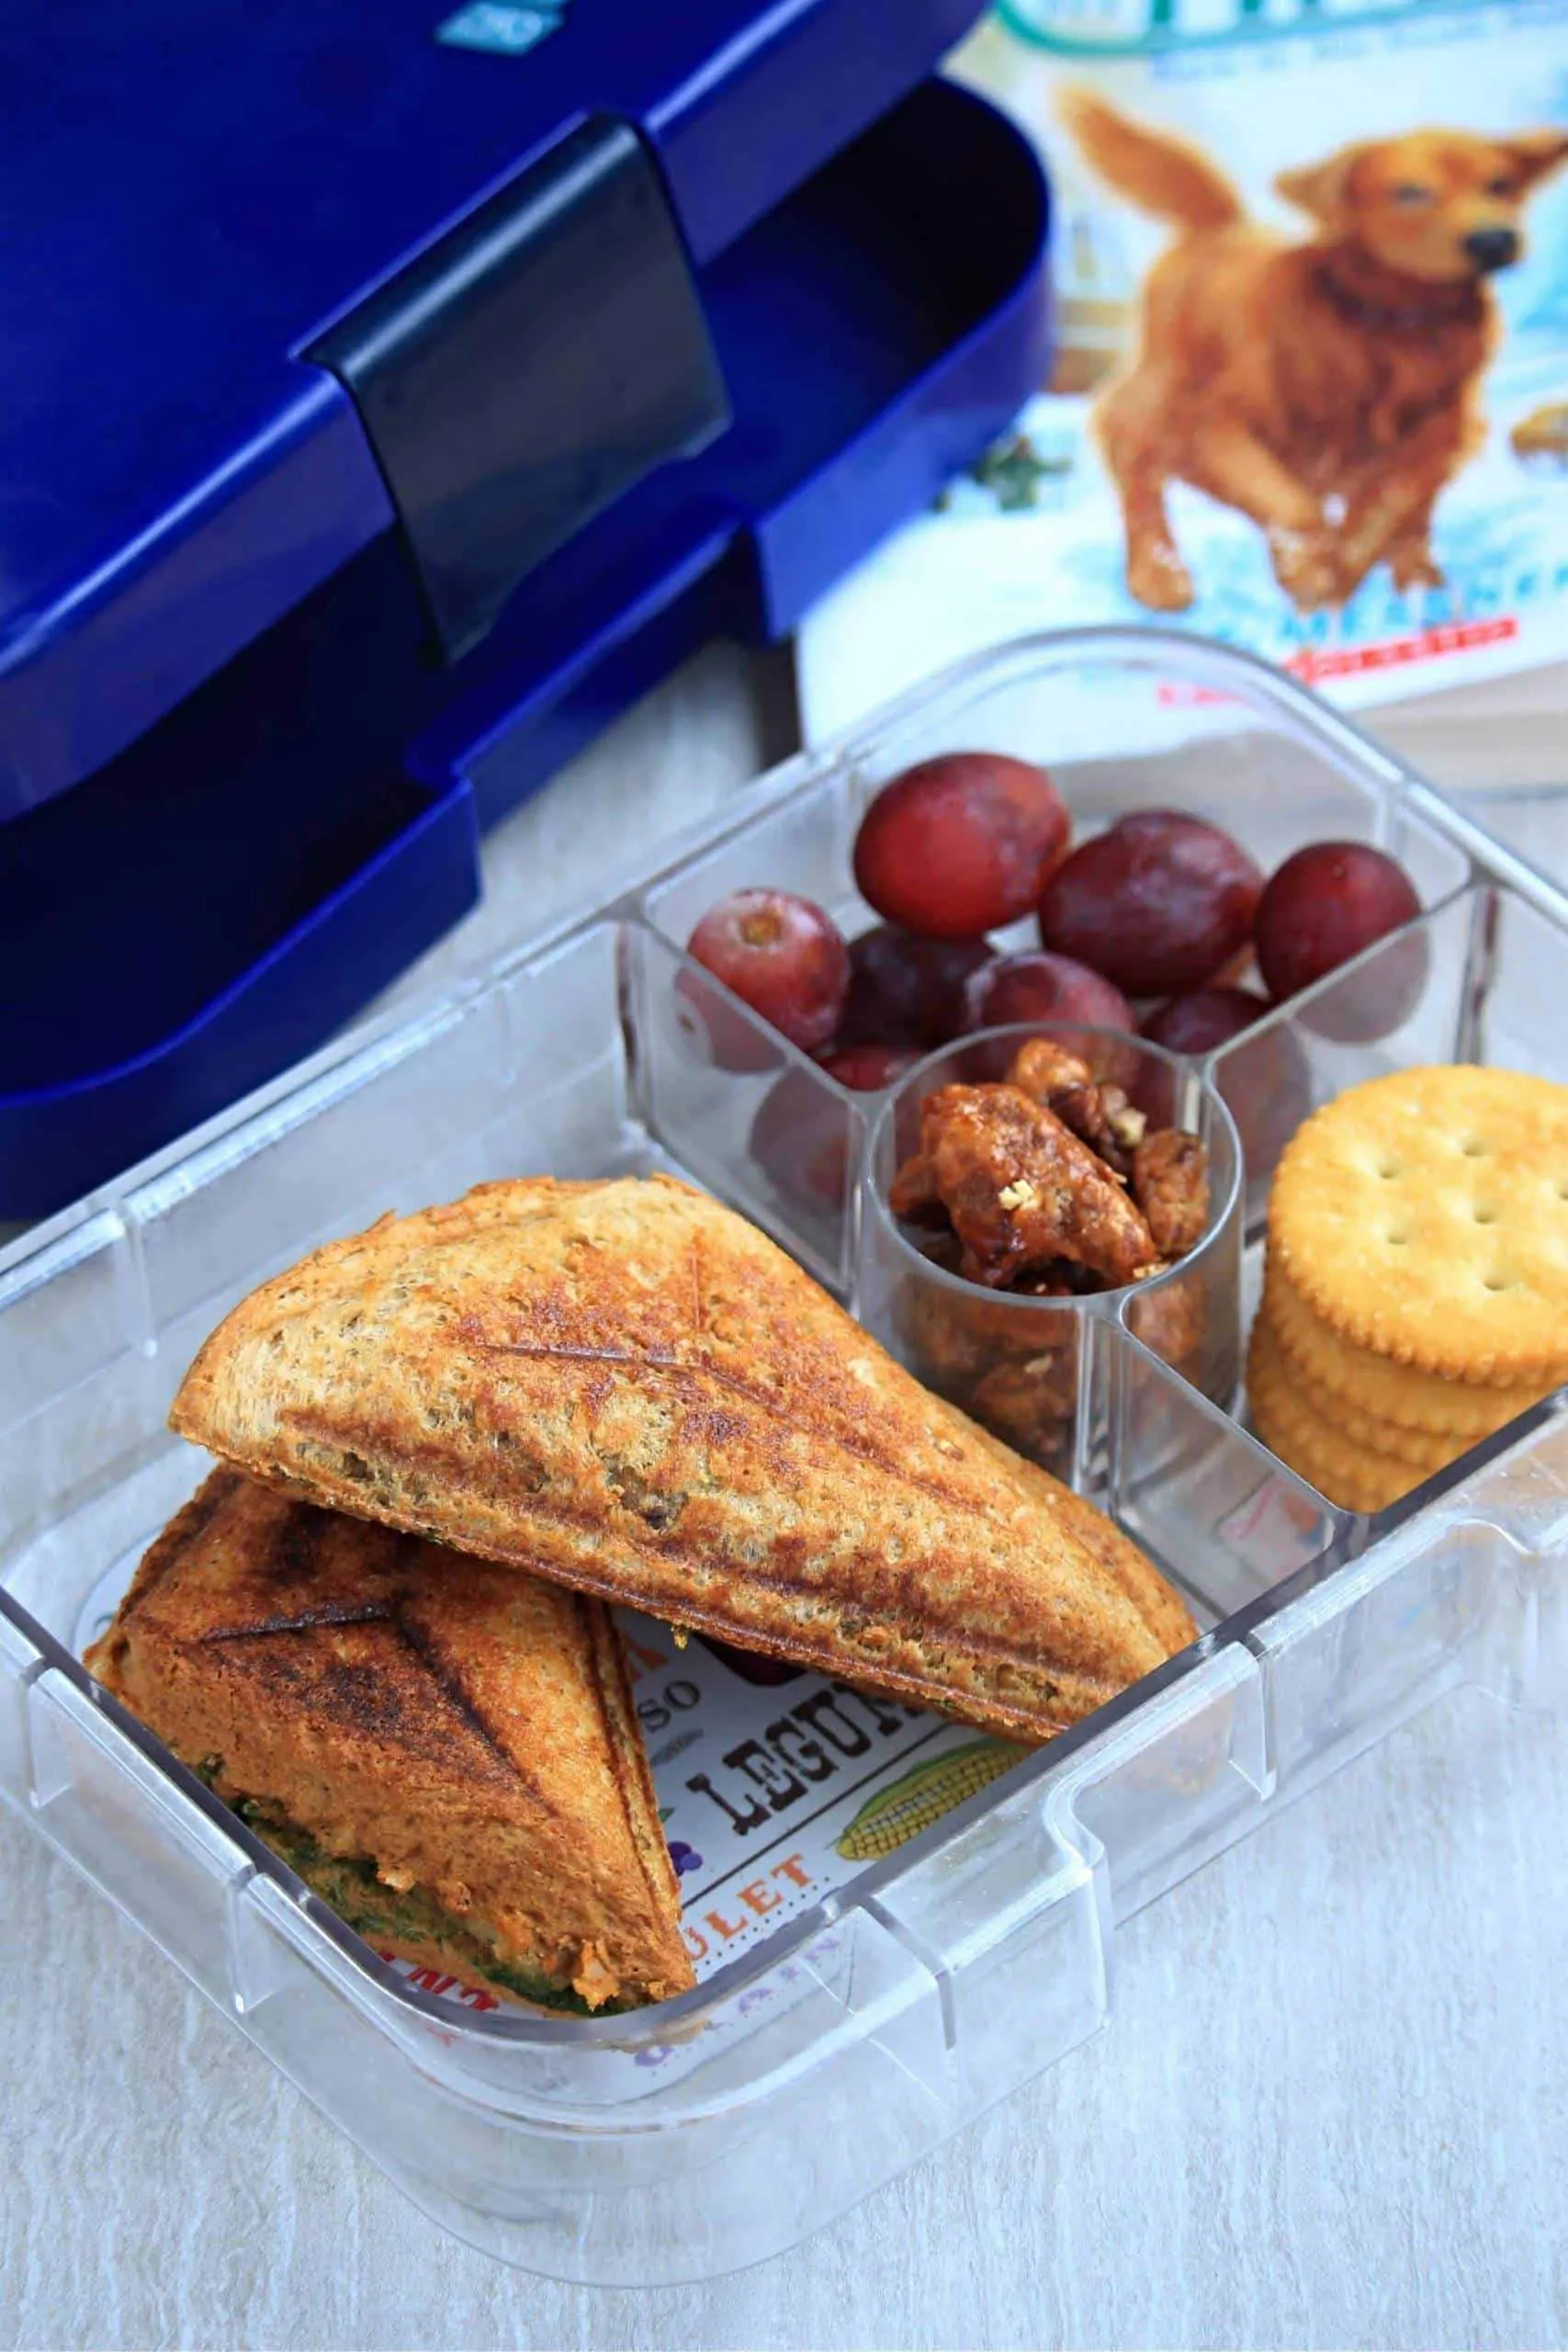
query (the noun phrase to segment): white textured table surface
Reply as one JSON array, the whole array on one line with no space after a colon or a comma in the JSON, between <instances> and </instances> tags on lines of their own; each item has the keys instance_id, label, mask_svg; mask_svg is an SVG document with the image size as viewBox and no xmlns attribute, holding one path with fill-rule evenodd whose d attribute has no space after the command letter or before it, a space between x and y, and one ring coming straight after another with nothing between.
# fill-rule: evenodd
<instances>
[{"instance_id":1,"label":"white textured table surface","mask_svg":"<svg viewBox=\"0 0 1568 2352\"><path fill-rule=\"evenodd\" d=\"M1112 2023L1046 2077L795 2254L713 2287L641 2293L565 2289L508 2271L428 2224L128 1928L11 1818L0 1816L9 1984L0 2008L0 2347L591 2346L1557 2346L1568 2339L1568 1755L1557 1724L1465 1697L1439 1706L1121 1931ZM780 749L787 717L778 677L717 653L694 667L495 839L490 906L398 993L411 996L483 944L538 926L595 868L700 808ZM1500 812L1521 848L1554 861L1562 810L1521 801Z\"/></svg>"}]
</instances>

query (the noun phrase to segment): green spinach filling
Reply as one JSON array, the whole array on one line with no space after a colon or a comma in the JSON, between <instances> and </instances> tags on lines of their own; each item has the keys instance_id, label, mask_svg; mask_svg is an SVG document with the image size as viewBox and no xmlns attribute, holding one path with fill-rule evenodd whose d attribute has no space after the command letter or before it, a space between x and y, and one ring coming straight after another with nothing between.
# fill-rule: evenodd
<instances>
[{"instance_id":1,"label":"green spinach filling","mask_svg":"<svg viewBox=\"0 0 1568 2352\"><path fill-rule=\"evenodd\" d=\"M337 1856L321 1848L312 1835L271 1804L240 1796L224 1801L346 1924L370 1943L401 1941L438 1944L449 1956L452 1973L497 1985L536 2006L574 2015L606 2014L627 2006L618 2002L604 2003L596 2013L569 1984L499 1957L491 1942L468 1922L419 1886L400 1892L380 1881L371 1858ZM222 1759L208 1756L192 1768L214 1792Z\"/></svg>"}]
</instances>

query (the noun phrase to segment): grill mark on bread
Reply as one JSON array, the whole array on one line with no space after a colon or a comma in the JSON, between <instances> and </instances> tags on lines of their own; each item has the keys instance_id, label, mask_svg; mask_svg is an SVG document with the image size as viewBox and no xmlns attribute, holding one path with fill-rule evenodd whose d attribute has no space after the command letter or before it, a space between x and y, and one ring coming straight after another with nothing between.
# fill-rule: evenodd
<instances>
[{"instance_id":1,"label":"grill mark on bread","mask_svg":"<svg viewBox=\"0 0 1568 2352\"><path fill-rule=\"evenodd\" d=\"M884 1651L869 1651L842 1624L845 1603L824 1598L819 1588L754 1564L726 1560L718 1572L725 1579L770 1592L797 1606L787 1639L778 1639L730 1610L710 1607L695 1598L693 1577L707 1578L711 1562L691 1548L640 1544L628 1531L619 1538L623 1555L686 1573L687 1582L678 1589L618 1574L598 1576L576 1560L542 1559L537 1543L488 1538L470 1527L460 1538L429 1532L429 1541L474 1551L520 1570L536 1573L608 1603L633 1607L657 1618L677 1610L682 1624L834 1674L852 1669L899 1696L960 1714L983 1727L1038 1739L1053 1736L1124 1687L1124 1683L1086 1666L1062 1665L1054 1670L1014 1646L967 1623L944 1642L944 1652L970 1670L963 1678L892 1663ZM529 1497L532 1512L556 1525L602 1528L602 1517L591 1507L536 1494ZM355 1511L394 1526L409 1526L416 1517L346 1481L340 1490ZM1009 1669L1041 1694L1032 1702L1010 1701L995 1685L997 1673ZM1138 1670L1145 1671L1173 1650L1134 1609L1136 1620L1156 1651ZM895 1641L918 1649L926 1646L901 1618L892 1625ZM1074 1686L1080 1703L1052 1707L1052 1695L1065 1685ZM813 1604L827 1638L818 1638L801 1603ZM454 1492L474 1494L465 1482L453 1480ZM297 1483L284 1474L277 1482L285 1492ZM945 1634L953 1620L946 1611L939 1621Z\"/></svg>"},{"instance_id":2,"label":"grill mark on bread","mask_svg":"<svg viewBox=\"0 0 1568 2352\"><path fill-rule=\"evenodd\" d=\"M802 1422L761 1391L710 1363L684 1368L694 1370L756 1406L758 1409L807 1441L822 1435L846 1453L885 1475L927 1494L937 1500L951 1505L956 1500L953 1489L916 1472L882 1449L858 1442L840 1429L816 1430Z\"/></svg>"},{"instance_id":3,"label":"grill mark on bread","mask_svg":"<svg viewBox=\"0 0 1568 2352\"><path fill-rule=\"evenodd\" d=\"M682 1377L709 1379L744 1399L781 1426L809 1442L819 1437L881 1473L952 1506L955 1501L953 1490L914 1471L883 1450L859 1442L837 1428L818 1429L802 1422L766 1393L708 1361L693 1361L678 1356L473 1340L476 1351L534 1360L556 1360L592 1363Z\"/></svg>"},{"instance_id":4,"label":"grill mark on bread","mask_svg":"<svg viewBox=\"0 0 1568 2352\"><path fill-rule=\"evenodd\" d=\"M426 1674L448 1708L484 1745L497 1763L547 1812L553 1811L521 1769L507 1744L489 1722L465 1683L460 1669L442 1657L434 1643L400 1611L394 1619L395 1630L419 1667Z\"/></svg>"},{"instance_id":5,"label":"grill mark on bread","mask_svg":"<svg viewBox=\"0 0 1568 2352\"><path fill-rule=\"evenodd\" d=\"M830 1638L816 1640L808 1624L798 1619L784 1640L721 1609L710 1609L686 1590L674 1594L653 1584L633 1587L624 1576L600 1577L577 1563L542 1562L532 1545L503 1546L499 1539L481 1555L517 1569L536 1573L608 1604L631 1607L657 1618L677 1607L682 1624L723 1640L736 1641L761 1654L792 1659L829 1674L843 1675L852 1664L867 1683L919 1704L961 1713L964 1719L1036 1740L1054 1736L1118 1692L1124 1684L1087 1667L1047 1668L1025 1655L969 1627L948 1649L976 1674L976 1683L955 1683L953 1676L919 1672L862 1647L834 1619L833 1603L821 1612ZM791 1600L821 1598L815 1589L747 1566L725 1572ZM987 1668L1010 1668L1042 1694L1033 1702L1012 1702L985 1679ZM1051 1691L1074 1685L1086 1703L1048 1712ZM362 1512L395 1526L384 1506L355 1504ZM920 1646L899 1624L896 1638ZM291 1482L285 1476L276 1481L279 1491L289 1492ZM274 1484L264 1471L257 1483Z\"/></svg>"},{"instance_id":6,"label":"grill mark on bread","mask_svg":"<svg viewBox=\"0 0 1568 2352\"><path fill-rule=\"evenodd\" d=\"M263 1617L254 1622L214 1626L198 1636L203 1643L219 1643L268 1634L311 1631L315 1629L396 1622L395 1609L389 1605L333 1607L330 1603L320 1608Z\"/></svg>"},{"instance_id":7,"label":"grill mark on bread","mask_svg":"<svg viewBox=\"0 0 1568 2352\"><path fill-rule=\"evenodd\" d=\"M677 1606L686 1617L684 1591L723 1578L810 1607L823 1616L846 1611L852 1604L808 1577L784 1573L774 1558L752 1561L716 1551L706 1541L682 1541L675 1530L649 1541L643 1532L648 1521L628 1507L615 1535L618 1552L664 1574L631 1588L624 1576L597 1577L589 1569L544 1556L534 1533L516 1540L468 1528L460 1537L423 1529L417 1500L400 1501L398 1471L389 1464L382 1477L386 1494L368 1492L350 1479L337 1489L355 1512L397 1528L416 1527L427 1539L454 1550L482 1548L481 1555L657 1616ZM961 1653L1031 1674L1040 1671L1039 1662L1014 1643L970 1624L964 1593L953 1591L950 1607L938 1612L933 1596L926 1595L924 1628L902 1611L889 1620L886 1598L863 1604L895 1626L900 1638L918 1643L934 1623L948 1637L948 1645ZM566 1490L528 1492L529 1513L555 1527L604 1532L604 1509L594 1497ZM492 1510L496 1498L462 1477L460 1465L434 1447L404 1450L443 1468L447 1491ZM305 1416L292 1416L290 1424L313 1442L325 1443L327 1434ZM906 1572L942 1565L927 1555L913 1554ZM685 1577L689 1583L673 1593L663 1577ZM722 1633L722 1620L710 1617L703 1629ZM937 1498L952 1505L953 1496L937 1489ZM773 1538L775 1547L795 1539ZM362 1430L362 1443L376 1442Z\"/></svg>"},{"instance_id":8,"label":"grill mark on bread","mask_svg":"<svg viewBox=\"0 0 1568 2352\"><path fill-rule=\"evenodd\" d=\"M953 1680L890 1664L883 1651L862 1653L864 1674L852 1677L870 1688L941 1710L951 1710L957 1700L982 1701L994 1721L1038 1740L1044 1719L1039 1703L1013 1705L998 1692L955 1688ZM849 1668L841 1645L854 1638L835 1626L835 1641L814 1645L807 1631L784 1642L750 1625L744 1628L744 1645L752 1652L803 1662L831 1677L844 1678ZM1046 1688L1071 1682L1089 1691L1097 1706L1112 1697L1123 1686L1079 1668L1051 1673L1015 1653L999 1651L999 1663L1017 1668L1021 1678ZM650 1591L641 1597L628 1593L622 1582L580 1575L576 1568L550 1572L587 1594L658 1617L671 1609L670 1596ZM735 1618L681 1598L680 1618L683 1628L734 1643L738 1636ZM1077 1717L1065 1713L1048 1722L1051 1735L1066 1729ZM965 1654L970 1661L982 1663L978 1643Z\"/></svg>"},{"instance_id":9,"label":"grill mark on bread","mask_svg":"<svg viewBox=\"0 0 1568 2352\"><path fill-rule=\"evenodd\" d=\"M678 1586L653 1580L632 1591L623 1577L593 1577L592 1572L540 1561L537 1547L518 1548L513 1563L660 1618L677 1606L682 1622L698 1623L684 1596L713 1580L741 1584L793 1603L807 1604L825 1622L837 1619L839 1638L852 1641L857 1637L841 1623L852 1605L808 1578L785 1575L771 1565L714 1556L705 1545L667 1542L653 1547L627 1532L625 1547L642 1561L649 1560L685 1580ZM948 1636L943 1645L960 1656L1051 1679L1031 1652L970 1623L962 1612L961 1600L953 1615L937 1618L930 1607L923 1622L870 1599L860 1604L867 1619L917 1647L927 1646L933 1625ZM748 1645L761 1645L762 1635L732 1612L727 1617L708 1615L701 1629L722 1635L724 1623L744 1626ZM569 1523L600 1524L591 1506L547 1506L548 1515ZM1089 1679L1089 1669L1075 1667L1066 1670Z\"/></svg>"},{"instance_id":10,"label":"grill mark on bread","mask_svg":"<svg viewBox=\"0 0 1568 2352\"><path fill-rule=\"evenodd\" d=\"M502 1737L493 1729L464 1683L460 1673L443 1659L434 1645L402 1613L410 1595L402 1594L387 1603L336 1609L330 1607L230 1626L216 1626L199 1636L204 1643L231 1642L329 1628L378 1623L389 1624L451 1712L473 1733L511 1777L525 1788L546 1814L556 1814L525 1773ZM299 1506L316 1519L330 1516L313 1506ZM419 1539L404 1537L403 1542L417 1545Z\"/></svg>"},{"instance_id":11,"label":"grill mark on bread","mask_svg":"<svg viewBox=\"0 0 1568 2352\"><path fill-rule=\"evenodd\" d=\"M249 1655L250 1669L263 1688L276 1690L279 1702L328 1726L345 1726L365 1739L395 1742L412 1755L428 1759L443 1755L442 1741L451 1742L451 1731L421 1693L409 1694L386 1669L387 1661L334 1656L324 1658L310 1645L310 1635L337 1628L304 1626L283 1631L258 1630L231 1637L231 1646ZM482 1740L480 1756L469 1748L459 1770L476 1781L494 1774L495 1761L489 1740ZM372 1619L361 1622L385 1627L400 1646L412 1650L401 1627L393 1621ZM509 1758L504 1760L506 1777L514 1782L519 1776ZM473 1727L460 1717L472 1736Z\"/></svg>"},{"instance_id":12,"label":"grill mark on bread","mask_svg":"<svg viewBox=\"0 0 1568 2352\"><path fill-rule=\"evenodd\" d=\"M1076 1685L1092 1706L1112 1696L1122 1685L1086 1666L1043 1667L1022 1650L967 1626L944 1645L944 1653L969 1669L971 1681L891 1662L885 1646L868 1647L844 1623L844 1604L823 1599L818 1588L756 1567L727 1564L718 1573L795 1603L812 1603L828 1638L815 1638L809 1617L798 1613L789 1640L782 1642L721 1607L715 1609L694 1598L694 1581L676 1589L653 1581L633 1587L625 1575L599 1577L577 1563L542 1562L534 1544L502 1548L499 1539L484 1556L504 1559L510 1566L541 1575L610 1604L630 1606L658 1619L677 1609L682 1625L726 1640L741 1635L748 1646L769 1655L795 1658L829 1674L845 1671L847 1646L869 1679L896 1693L942 1709L963 1698L1008 1729L1058 1732L1077 1717L1068 1711L1044 1716L1052 1693L1066 1684ZM1032 1705L1011 1703L990 1679L1007 1669L1041 1694ZM694 1551L678 1552L672 1559L668 1549L655 1555L672 1568L705 1577L710 1565ZM907 1618L883 1619L895 1643L919 1651L927 1645ZM598 1524L592 1514L565 1507L550 1516ZM628 1539L626 1548L641 1556L643 1548Z\"/></svg>"},{"instance_id":13,"label":"grill mark on bread","mask_svg":"<svg viewBox=\"0 0 1568 2352\"><path fill-rule=\"evenodd\" d=\"M863 1654L863 1673L852 1677L852 1682L942 1711L951 1711L961 1698L972 1702L964 1719L974 1721L973 1702L982 1702L992 1722L1035 1740L1066 1730L1078 1716L1065 1712L1051 1719L1042 1713L1042 1702L1013 1704L997 1691L955 1688L951 1678L942 1679L890 1664L883 1652ZM805 1632L784 1642L754 1627L744 1628L745 1646L755 1653L803 1662L830 1677L844 1679L849 1667L842 1647L828 1642L814 1646ZM1079 1668L1050 1673L1015 1654L1001 1653L1001 1663L1017 1667L1022 1678L1049 1689L1069 1681L1081 1686L1097 1706L1116 1694L1122 1685ZM603 1600L657 1617L671 1608L669 1596L650 1592L640 1600L614 1580L596 1580L575 1570L558 1572L559 1580ZM735 1619L682 1599L679 1611L683 1628L734 1643L738 1635ZM853 1639L836 1627L837 1645Z\"/></svg>"},{"instance_id":14,"label":"grill mark on bread","mask_svg":"<svg viewBox=\"0 0 1568 2352\"><path fill-rule=\"evenodd\" d=\"M475 1553L653 1617L679 1613L684 1625L829 1672L845 1672L850 1649L857 1673L924 1705L961 1709L970 1721L1044 1739L1114 1695L1124 1685L1089 1665L1062 1662L1055 1670L1017 1645L964 1621L962 1591L938 1614L934 1595L927 1595L925 1625L883 1611L877 1619L900 1646L926 1650L930 1630L940 1629L945 1654L969 1669L964 1679L891 1662L883 1649L868 1649L843 1624L850 1602L771 1565L724 1557L712 1567L712 1555L675 1541L642 1542L628 1525L617 1537L622 1558L667 1571L671 1580L597 1574L576 1559L544 1558L535 1538L514 1544L469 1525L460 1537L428 1532L428 1541ZM723 1604L709 1606L695 1596L712 1577L778 1597L795 1610L789 1638L775 1639ZM355 1513L396 1526L419 1525L419 1508L373 1495L347 1478L338 1490ZM530 1494L529 1509L538 1520L602 1532L602 1510L562 1496ZM1034 1705L1010 1701L996 1687L1002 1671L1040 1691ZM1171 1654L1128 1596L1128 1603L1154 1650L1140 1673ZM1066 1683L1077 1688L1085 1705L1051 1711L1051 1694ZM448 1464L449 1491L489 1501ZM813 1617L823 1626L823 1640L813 1633ZM1069 1631L1058 1621L1058 1640Z\"/></svg>"},{"instance_id":15,"label":"grill mark on bread","mask_svg":"<svg viewBox=\"0 0 1568 2352\"><path fill-rule=\"evenodd\" d=\"M279 1582L301 1582L309 1577L316 1566L329 1522L322 1510L308 1506L294 1513L279 1514L265 1550L256 1562L253 1572L263 1579Z\"/></svg>"}]
</instances>

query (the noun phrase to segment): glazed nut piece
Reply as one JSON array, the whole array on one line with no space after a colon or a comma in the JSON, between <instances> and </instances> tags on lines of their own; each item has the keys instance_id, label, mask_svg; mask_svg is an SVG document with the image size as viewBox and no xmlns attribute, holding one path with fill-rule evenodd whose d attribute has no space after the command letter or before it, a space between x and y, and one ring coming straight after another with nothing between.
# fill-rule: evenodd
<instances>
[{"instance_id":1,"label":"glazed nut piece","mask_svg":"<svg viewBox=\"0 0 1568 2352\"><path fill-rule=\"evenodd\" d=\"M992 1366L1035 1358L1048 1346L1067 1345L1075 1327L1064 1318L1046 1339L1038 1318L1020 1317L1010 1303L1015 1295L1063 1299L1073 1296L1079 1284L1067 1278L1067 1271L1052 1268L1037 1278L1031 1274L1004 1297L967 1284L958 1289L917 1279L901 1287L896 1309L899 1337L924 1382L960 1401ZM1069 1270L1082 1280L1080 1268Z\"/></svg>"},{"instance_id":2,"label":"glazed nut piece","mask_svg":"<svg viewBox=\"0 0 1568 2352\"><path fill-rule=\"evenodd\" d=\"M896 1216L926 1216L941 1202L963 1247L959 1272L992 1289L1008 1285L1025 1271L1065 1259L1088 1268L1113 1288L1137 1280L1154 1269L1161 1256L1144 1216L1104 1163L1055 1114L1011 1084L951 1085L937 1090L921 1104L921 1150L896 1177L890 1202Z\"/></svg>"},{"instance_id":3,"label":"glazed nut piece","mask_svg":"<svg viewBox=\"0 0 1568 2352\"><path fill-rule=\"evenodd\" d=\"M1077 1351L1075 1332L1073 1344L1021 1361L997 1363L976 1385L969 1407L978 1419L1028 1458L1053 1471L1064 1470L1070 1449L1077 1391Z\"/></svg>"},{"instance_id":4,"label":"glazed nut piece","mask_svg":"<svg viewBox=\"0 0 1568 2352\"><path fill-rule=\"evenodd\" d=\"M1201 1240L1208 1220L1210 1198L1207 1149L1195 1135L1168 1127L1145 1136L1136 1146L1132 1163L1132 1191L1158 1252L1167 1259L1179 1259Z\"/></svg>"},{"instance_id":5,"label":"glazed nut piece","mask_svg":"<svg viewBox=\"0 0 1568 2352\"><path fill-rule=\"evenodd\" d=\"M1207 1295L1202 1276L1189 1272L1158 1288L1141 1292L1129 1306L1129 1328L1146 1347L1171 1365L1185 1369L1201 1385L1201 1361L1208 1329Z\"/></svg>"},{"instance_id":6,"label":"glazed nut piece","mask_svg":"<svg viewBox=\"0 0 1568 2352\"><path fill-rule=\"evenodd\" d=\"M1037 1102L1049 1105L1052 1095L1061 1091L1078 1088L1092 1082L1092 1073L1088 1062L1055 1039L1040 1036L1026 1040L1017 1050L1008 1080Z\"/></svg>"},{"instance_id":7,"label":"glazed nut piece","mask_svg":"<svg viewBox=\"0 0 1568 2352\"><path fill-rule=\"evenodd\" d=\"M929 1227L940 1232L947 1228L950 1222L944 1200L940 1191L934 1163L923 1149L910 1156L896 1172L889 1193L889 1204L894 1216L902 1223Z\"/></svg>"},{"instance_id":8,"label":"glazed nut piece","mask_svg":"<svg viewBox=\"0 0 1568 2352\"><path fill-rule=\"evenodd\" d=\"M1123 1089L1112 1082L1096 1082L1088 1063L1054 1040L1039 1037L1025 1041L1016 1055L1008 1080L1046 1108L1102 1159L1114 1173L1125 1180L1132 1172L1132 1155L1147 1132L1147 1116L1131 1103Z\"/></svg>"}]
</instances>

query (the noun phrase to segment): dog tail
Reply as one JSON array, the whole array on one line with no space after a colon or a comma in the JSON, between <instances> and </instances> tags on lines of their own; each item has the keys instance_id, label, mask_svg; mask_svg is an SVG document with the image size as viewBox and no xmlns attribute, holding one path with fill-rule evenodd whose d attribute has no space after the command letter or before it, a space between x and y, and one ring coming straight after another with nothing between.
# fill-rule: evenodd
<instances>
[{"instance_id":1,"label":"dog tail","mask_svg":"<svg viewBox=\"0 0 1568 2352\"><path fill-rule=\"evenodd\" d=\"M1146 212L1188 231L1224 227L1243 218L1242 201L1229 181L1198 149L1169 134L1146 128L1119 112L1096 92L1080 85L1063 89L1058 97L1058 112L1090 165L1113 189Z\"/></svg>"}]
</instances>

